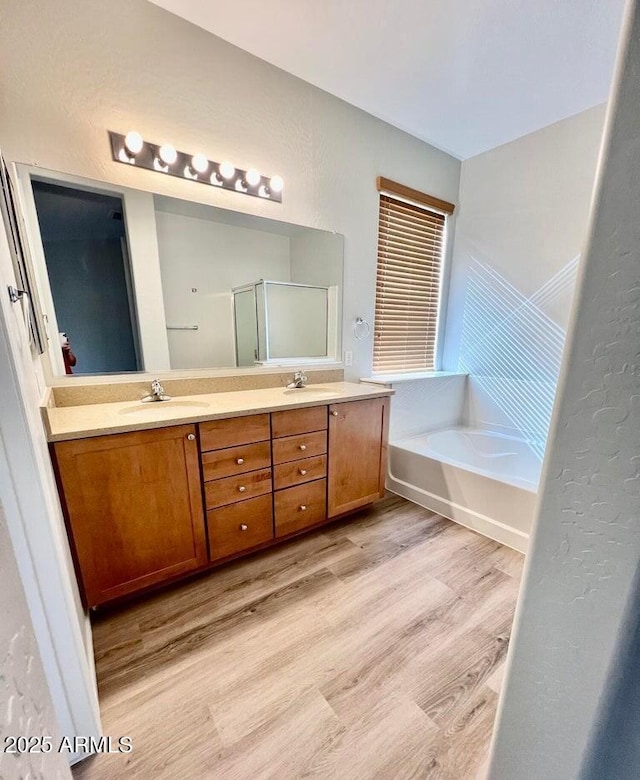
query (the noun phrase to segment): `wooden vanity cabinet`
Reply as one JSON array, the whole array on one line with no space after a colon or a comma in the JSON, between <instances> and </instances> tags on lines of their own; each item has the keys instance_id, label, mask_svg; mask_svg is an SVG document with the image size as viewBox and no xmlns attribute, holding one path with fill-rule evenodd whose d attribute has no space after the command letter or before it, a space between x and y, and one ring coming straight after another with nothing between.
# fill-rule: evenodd
<instances>
[{"instance_id":1,"label":"wooden vanity cabinet","mask_svg":"<svg viewBox=\"0 0 640 780\"><path fill-rule=\"evenodd\" d=\"M205 422L59 442L51 447L77 571L87 606L96 606L143 589L259 549L372 503L384 493L389 398L372 398Z\"/></svg>"},{"instance_id":2,"label":"wooden vanity cabinet","mask_svg":"<svg viewBox=\"0 0 640 780\"><path fill-rule=\"evenodd\" d=\"M61 497L87 606L95 606L197 569L207 563L207 547L203 515L196 425L182 425L165 428L60 442L52 445Z\"/></svg>"},{"instance_id":3,"label":"wooden vanity cabinet","mask_svg":"<svg viewBox=\"0 0 640 780\"><path fill-rule=\"evenodd\" d=\"M275 477L274 513L275 537L280 538L322 523L326 520L327 405L272 413L272 447Z\"/></svg>"},{"instance_id":4,"label":"wooden vanity cabinet","mask_svg":"<svg viewBox=\"0 0 640 780\"><path fill-rule=\"evenodd\" d=\"M273 517L271 453L271 423L269 414L258 414L203 423L199 424L207 527L209 540L209 558L213 562L234 556L273 540Z\"/></svg>"},{"instance_id":5,"label":"wooden vanity cabinet","mask_svg":"<svg viewBox=\"0 0 640 780\"><path fill-rule=\"evenodd\" d=\"M388 398L384 397L333 404L329 406L328 450L328 518L333 518L367 505L384 496L388 429Z\"/></svg>"}]
</instances>

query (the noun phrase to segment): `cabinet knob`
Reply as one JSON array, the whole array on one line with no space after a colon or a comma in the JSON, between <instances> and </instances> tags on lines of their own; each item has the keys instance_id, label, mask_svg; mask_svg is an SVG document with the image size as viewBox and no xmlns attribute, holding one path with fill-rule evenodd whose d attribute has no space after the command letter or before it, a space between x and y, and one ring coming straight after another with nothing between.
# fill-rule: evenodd
<instances>
[{"instance_id":1,"label":"cabinet knob","mask_svg":"<svg viewBox=\"0 0 640 780\"><path fill-rule=\"evenodd\" d=\"M300 511L306 511L307 507L306 505L300 505Z\"/></svg>"},{"instance_id":2,"label":"cabinet knob","mask_svg":"<svg viewBox=\"0 0 640 780\"><path fill-rule=\"evenodd\" d=\"M305 476L307 474L307 470L305 469L300 469L299 471L300 475Z\"/></svg>"},{"instance_id":3,"label":"cabinet knob","mask_svg":"<svg viewBox=\"0 0 640 780\"><path fill-rule=\"evenodd\" d=\"M240 531L242 531L243 532L248 530L248 525L244 524L241 524L240 527Z\"/></svg>"},{"instance_id":4,"label":"cabinet knob","mask_svg":"<svg viewBox=\"0 0 640 780\"><path fill-rule=\"evenodd\" d=\"M238 465L242 465L244 462L244 458L237 458L236 462Z\"/></svg>"},{"instance_id":5,"label":"cabinet knob","mask_svg":"<svg viewBox=\"0 0 640 780\"><path fill-rule=\"evenodd\" d=\"M238 487L239 492L241 492L241 493L246 491L246 487L241 485L241 486Z\"/></svg>"},{"instance_id":6,"label":"cabinet knob","mask_svg":"<svg viewBox=\"0 0 640 780\"><path fill-rule=\"evenodd\" d=\"M336 410L334 410L331 412L332 416L337 417L338 415L338 411Z\"/></svg>"},{"instance_id":7,"label":"cabinet knob","mask_svg":"<svg viewBox=\"0 0 640 780\"><path fill-rule=\"evenodd\" d=\"M187 439L190 441L195 441L196 437L195 434L191 433L187 435Z\"/></svg>"},{"instance_id":8,"label":"cabinet knob","mask_svg":"<svg viewBox=\"0 0 640 780\"><path fill-rule=\"evenodd\" d=\"M299 447L299 448L301 451L305 451L306 449L306 445L302 444Z\"/></svg>"}]
</instances>

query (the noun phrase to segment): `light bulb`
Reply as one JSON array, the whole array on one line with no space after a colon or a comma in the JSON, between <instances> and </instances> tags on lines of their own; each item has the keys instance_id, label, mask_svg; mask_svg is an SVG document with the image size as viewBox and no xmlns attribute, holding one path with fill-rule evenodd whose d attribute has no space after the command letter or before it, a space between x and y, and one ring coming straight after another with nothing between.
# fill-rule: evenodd
<instances>
[{"instance_id":1,"label":"light bulb","mask_svg":"<svg viewBox=\"0 0 640 780\"><path fill-rule=\"evenodd\" d=\"M225 179L231 179L235 174L235 167L231 163L227 161L223 161L218 167L220 175Z\"/></svg>"},{"instance_id":2,"label":"light bulb","mask_svg":"<svg viewBox=\"0 0 640 780\"><path fill-rule=\"evenodd\" d=\"M277 193L281 192L284 186L284 181L282 177L278 175L275 175L270 178L269 187L272 192Z\"/></svg>"},{"instance_id":3,"label":"light bulb","mask_svg":"<svg viewBox=\"0 0 640 780\"><path fill-rule=\"evenodd\" d=\"M205 173L209 166L209 162L204 154L198 153L193 156L191 162L191 166L196 172L201 173Z\"/></svg>"},{"instance_id":4,"label":"light bulb","mask_svg":"<svg viewBox=\"0 0 640 780\"><path fill-rule=\"evenodd\" d=\"M118 160L123 163L131 164L135 164L136 160L134 156L129 153L125 146L119 150L118 155Z\"/></svg>"},{"instance_id":5,"label":"light bulb","mask_svg":"<svg viewBox=\"0 0 640 780\"><path fill-rule=\"evenodd\" d=\"M127 151L134 156L138 154L143 149L143 138L137 131L129 131L126 135L124 141Z\"/></svg>"},{"instance_id":6,"label":"light bulb","mask_svg":"<svg viewBox=\"0 0 640 780\"><path fill-rule=\"evenodd\" d=\"M172 165L176 162L177 158L177 152L175 148L170 144L163 144L159 150L159 154L160 158L164 163L168 165Z\"/></svg>"},{"instance_id":7,"label":"light bulb","mask_svg":"<svg viewBox=\"0 0 640 780\"><path fill-rule=\"evenodd\" d=\"M259 189L258 193L260 197L269 198L270 196L270 190L262 184Z\"/></svg>"},{"instance_id":8,"label":"light bulb","mask_svg":"<svg viewBox=\"0 0 640 780\"><path fill-rule=\"evenodd\" d=\"M246 182L251 186L255 186L259 184L261 180L261 176L259 171L252 168L247 171L245 177Z\"/></svg>"}]
</instances>

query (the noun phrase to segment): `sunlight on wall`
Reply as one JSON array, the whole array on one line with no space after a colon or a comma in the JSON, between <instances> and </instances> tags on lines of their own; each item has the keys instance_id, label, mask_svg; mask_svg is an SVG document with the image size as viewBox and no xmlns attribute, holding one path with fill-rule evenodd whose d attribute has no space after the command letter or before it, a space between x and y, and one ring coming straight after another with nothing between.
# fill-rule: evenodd
<instances>
[{"instance_id":1,"label":"sunlight on wall","mask_svg":"<svg viewBox=\"0 0 640 780\"><path fill-rule=\"evenodd\" d=\"M518 430L524 434L536 456L543 457L564 346L565 332L549 315L552 305L573 292L579 257L575 257L528 298L493 268L473 258L469 268L458 370L470 374L480 387Z\"/></svg>"},{"instance_id":2,"label":"sunlight on wall","mask_svg":"<svg viewBox=\"0 0 640 780\"><path fill-rule=\"evenodd\" d=\"M390 418L390 441L394 442L400 439L424 434L424 432L441 428L461 426L463 418L466 384L466 375L456 375L447 377L436 377L400 382L394 385L393 412Z\"/></svg>"}]
</instances>

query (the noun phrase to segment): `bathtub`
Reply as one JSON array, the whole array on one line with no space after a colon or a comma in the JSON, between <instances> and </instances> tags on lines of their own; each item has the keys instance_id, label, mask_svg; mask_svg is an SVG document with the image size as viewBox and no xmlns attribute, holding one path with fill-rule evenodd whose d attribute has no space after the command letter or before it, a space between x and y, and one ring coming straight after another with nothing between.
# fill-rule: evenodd
<instances>
[{"instance_id":1,"label":"bathtub","mask_svg":"<svg viewBox=\"0 0 640 780\"><path fill-rule=\"evenodd\" d=\"M541 463L539 459L523 438L478 428L452 427L393 441L389 444L389 471L387 483L388 490L522 552L526 552L536 499Z\"/></svg>"}]
</instances>

